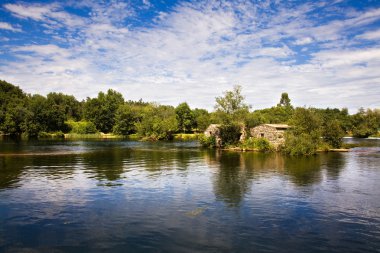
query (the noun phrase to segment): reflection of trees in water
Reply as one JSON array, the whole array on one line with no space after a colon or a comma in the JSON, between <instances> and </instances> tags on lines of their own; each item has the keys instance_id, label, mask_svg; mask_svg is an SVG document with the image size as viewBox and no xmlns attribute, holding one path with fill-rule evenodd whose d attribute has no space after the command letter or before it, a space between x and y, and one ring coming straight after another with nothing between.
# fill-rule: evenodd
<instances>
[{"instance_id":1,"label":"reflection of trees in water","mask_svg":"<svg viewBox=\"0 0 380 253\"><path fill-rule=\"evenodd\" d=\"M321 154L309 157L291 157L276 153L269 154L245 152L247 153L214 151L205 153L205 159L211 168L216 168L214 183L214 189L216 197L221 199L230 205L235 206L240 203L250 188L251 181L266 177L267 178L280 174L289 176L289 179L296 185L305 186L318 183L322 180L322 170L326 169L327 176L333 179L337 179L344 165L344 157L340 154Z\"/></svg>"},{"instance_id":2,"label":"reflection of trees in water","mask_svg":"<svg viewBox=\"0 0 380 253\"><path fill-rule=\"evenodd\" d=\"M291 157L289 156L285 158L285 174L289 176L291 181L296 185L303 186L309 185L313 183L319 182L322 180L321 165L321 158L319 154L314 156L304 157L305 156L295 157Z\"/></svg>"},{"instance_id":3,"label":"reflection of trees in water","mask_svg":"<svg viewBox=\"0 0 380 253\"><path fill-rule=\"evenodd\" d=\"M112 148L104 152L96 152L86 153L81 156L83 160L84 166L85 171L90 171L96 174L95 178L101 180L105 180L112 181L120 179L123 172L123 159L130 157L130 151L116 148Z\"/></svg>"},{"instance_id":4,"label":"reflection of trees in water","mask_svg":"<svg viewBox=\"0 0 380 253\"><path fill-rule=\"evenodd\" d=\"M306 157L285 157L285 168L286 174L290 176L291 181L295 184L301 186L305 186L321 182L323 177L322 174L322 170L325 169L327 176L331 179L337 179L340 173L343 168L345 163L343 155L338 153L323 153L314 156Z\"/></svg>"},{"instance_id":5,"label":"reflection of trees in water","mask_svg":"<svg viewBox=\"0 0 380 253\"><path fill-rule=\"evenodd\" d=\"M224 152L218 157L219 165L220 163L219 172L216 176L215 180L214 187L216 197L222 199L230 205L237 206L240 202L244 196L248 189L249 180L250 176L250 172L242 165L242 156L238 153L234 153Z\"/></svg>"},{"instance_id":6,"label":"reflection of trees in water","mask_svg":"<svg viewBox=\"0 0 380 253\"><path fill-rule=\"evenodd\" d=\"M326 153L322 158L322 162L325 166L327 174L328 179L333 180L334 180L338 179L340 174L343 169L344 168L347 157L345 155L347 154L335 153Z\"/></svg>"},{"instance_id":7,"label":"reflection of trees in water","mask_svg":"<svg viewBox=\"0 0 380 253\"><path fill-rule=\"evenodd\" d=\"M0 160L0 189L15 187L20 180L20 177L23 171L24 163L25 165L24 160L17 157L1 157Z\"/></svg>"},{"instance_id":8,"label":"reflection of trees in water","mask_svg":"<svg viewBox=\"0 0 380 253\"><path fill-rule=\"evenodd\" d=\"M82 155L84 166L86 170L94 172L96 179L112 181L121 179L123 173L132 170L142 170L153 173L162 172L175 169L182 170L186 170L191 163L191 159L199 155L199 152L183 151L164 149L130 149L115 148L104 151L88 153Z\"/></svg>"},{"instance_id":9,"label":"reflection of trees in water","mask_svg":"<svg viewBox=\"0 0 380 253\"><path fill-rule=\"evenodd\" d=\"M6 156L0 157L0 189L13 187L17 186L17 183L24 179L21 177L29 179L41 177L45 177L49 179L57 179L70 177L74 173L75 156L71 155L65 156L67 155L51 156L45 155L43 156Z\"/></svg>"}]
</instances>

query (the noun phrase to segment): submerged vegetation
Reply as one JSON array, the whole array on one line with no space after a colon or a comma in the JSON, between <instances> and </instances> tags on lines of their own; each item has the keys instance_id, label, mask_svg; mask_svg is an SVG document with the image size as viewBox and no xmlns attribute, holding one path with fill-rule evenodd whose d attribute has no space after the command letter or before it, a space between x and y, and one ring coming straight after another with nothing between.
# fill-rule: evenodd
<instances>
[{"instance_id":1,"label":"submerged vegetation","mask_svg":"<svg viewBox=\"0 0 380 253\"><path fill-rule=\"evenodd\" d=\"M346 135L357 137L379 136L380 120L380 109L360 109L356 114L350 115L347 109L328 109L298 107L294 108L287 93L283 93L278 104L270 108L254 110L246 103L240 86L236 86L230 91L226 91L224 95L216 98L214 111L210 112L204 109L197 108L193 109L185 102L180 104L176 107L141 101L125 101L121 93L110 89L106 93L100 92L97 97L79 101L73 96L60 93L50 93L46 96L25 94L20 88L5 81L0 81L0 132L3 134L33 138L72 137L96 137L129 136L134 139L155 140L193 140L198 138L201 144L208 147L237 147L248 150L270 151L274 149L267 139L259 138L251 138L247 130L245 138L241 138L242 131L266 123L279 123L288 124L292 127L285 134L285 145L279 148L290 155L313 154L319 150L325 150L342 147L342 137ZM204 137L201 133L211 124L218 124L220 128L220 135L222 142L218 143L215 136Z\"/></svg>"}]
</instances>

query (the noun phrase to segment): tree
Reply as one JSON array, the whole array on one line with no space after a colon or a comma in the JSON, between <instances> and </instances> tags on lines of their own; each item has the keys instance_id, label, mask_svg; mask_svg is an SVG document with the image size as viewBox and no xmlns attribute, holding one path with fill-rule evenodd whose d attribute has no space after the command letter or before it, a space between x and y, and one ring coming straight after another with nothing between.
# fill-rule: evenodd
<instances>
[{"instance_id":1,"label":"tree","mask_svg":"<svg viewBox=\"0 0 380 253\"><path fill-rule=\"evenodd\" d=\"M245 119L249 111L250 106L244 103L244 97L241 93L242 87L238 85L233 87L233 91L225 91L223 97L216 97L216 103L215 107L216 111L222 112L223 121L228 122L233 121L244 122Z\"/></svg>"},{"instance_id":2,"label":"tree","mask_svg":"<svg viewBox=\"0 0 380 253\"><path fill-rule=\"evenodd\" d=\"M186 132L190 132L195 125L195 122L193 113L190 108L186 102L179 104L175 109L176 116L178 123L178 127L179 131Z\"/></svg>"},{"instance_id":3,"label":"tree","mask_svg":"<svg viewBox=\"0 0 380 253\"><path fill-rule=\"evenodd\" d=\"M178 129L178 123L176 117L175 110L172 106L154 105L150 105L145 107L144 108L143 113L141 121L136 122L137 133L141 136L151 140L167 140L172 139L173 135Z\"/></svg>"},{"instance_id":4,"label":"tree","mask_svg":"<svg viewBox=\"0 0 380 253\"><path fill-rule=\"evenodd\" d=\"M204 109L201 109L195 108L192 112L194 116L195 122L195 126L197 129L197 130L202 132L207 129L211 122L210 117L210 115L208 111Z\"/></svg>"},{"instance_id":5,"label":"tree","mask_svg":"<svg viewBox=\"0 0 380 253\"><path fill-rule=\"evenodd\" d=\"M331 120L323 124L323 128L322 132L323 140L332 147L335 148L340 148L342 144L342 137L343 139L345 133L342 128L340 123L336 118L335 120Z\"/></svg>"},{"instance_id":6,"label":"tree","mask_svg":"<svg viewBox=\"0 0 380 253\"><path fill-rule=\"evenodd\" d=\"M361 138L366 138L377 133L380 126L380 118L379 116L380 114L378 110L369 110L371 109L364 110L364 108L360 108L358 112L354 115L352 117L352 132L353 136Z\"/></svg>"},{"instance_id":7,"label":"tree","mask_svg":"<svg viewBox=\"0 0 380 253\"><path fill-rule=\"evenodd\" d=\"M278 106L287 107L291 107L291 105L290 101L291 101L288 95L288 93L282 93L281 95L280 104L279 102Z\"/></svg>"},{"instance_id":8,"label":"tree","mask_svg":"<svg viewBox=\"0 0 380 253\"><path fill-rule=\"evenodd\" d=\"M321 120L318 114L312 109L301 108L297 108L294 113L290 121L291 128L287 132L285 136L285 151L292 155L310 155L315 153L320 143L321 131Z\"/></svg>"},{"instance_id":9,"label":"tree","mask_svg":"<svg viewBox=\"0 0 380 253\"><path fill-rule=\"evenodd\" d=\"M124 99L121 93L118 92L111 89L109 89L106 94L100 91L97 98L87 98L87 99L84 105L84 115L85 119L94 123L99 131L106 133L111 132L115 123L115 114L120 105L124 103Z\"/></svg>"},{"instance_id":10,"label":"tree","mask_svg":"<svg viewBox=\"0 0 380 253\"><path fill-rule=\"evenodd\" d=\"M124 105L120 105L115 114L115 124L113 128L113 132L117 134L124 135L128 135L136 132L136 129L135 124L138 119L138 113L135 107L128 104L122 104Z\"/></svg>"},{"instance_id":11,"label":"tree","mask_svg":"<svg viewBox=\"0 0 380 253\"><path fill-rule=\"evenodd\" d=\"M19 107L24 107L25 105L26 96L20 88L9 83L5 81L0 80L0 131L4 131L6 134L11 128L14 134L21 134L21 128L15 125L19 123L12 120L17 118L17 115L15 115L15 107L18 107L18 109L22 109ZM21 118L16 121L20 122Z\"/></svg>"}]
</instances>

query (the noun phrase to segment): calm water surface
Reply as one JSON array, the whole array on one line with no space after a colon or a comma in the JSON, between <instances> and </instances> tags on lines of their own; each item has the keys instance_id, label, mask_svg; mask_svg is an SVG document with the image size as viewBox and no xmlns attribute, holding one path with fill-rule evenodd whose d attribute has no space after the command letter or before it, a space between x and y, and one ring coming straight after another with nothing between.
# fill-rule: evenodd
<instances>
[{"instance_id":1,"label":"calm water surface","mask_svg":"<svg viewBox=\"0 0 380 253\"><path fill-rule=\"evenodd\" d=\"M2 140L0 144L0 252L241 252L380 252L380 140L367 140L369 147L354 149L350 152L322 154L307 158L293 158L275 154L224 152L200 149L194 142L154 143L119 141L61 141L15 142Z\"/></svg>"}]
</instances>

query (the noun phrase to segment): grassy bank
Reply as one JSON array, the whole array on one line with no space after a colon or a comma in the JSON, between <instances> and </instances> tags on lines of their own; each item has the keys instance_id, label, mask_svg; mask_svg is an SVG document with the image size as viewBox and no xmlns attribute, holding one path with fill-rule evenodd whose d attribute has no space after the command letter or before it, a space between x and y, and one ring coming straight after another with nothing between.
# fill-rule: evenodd
<instances>
[{"instance_id":1,"label":"grassy bank","mask_svg":"<svg viewBox=\"0 0 380 253\"><path fill-rule=\"evenodd\" d=\"M67 134L64 134L64 138L67 139L116 139L127 138L125 137L120 135L116 135L111 133L107 134L102 133L86 134L80 134L71 133Z\"/></svg>"},{"instance_id":2,"label":"grassy bank","mask_svg":"<svg viewBox=\"0 0 380 253\"><path fill-rule=\"evenodd\" d=\"M200 134L196 133L189 134L187 133L178 133L180 134L175 134L174 136L174 140L177 141L193 141L198 140Z\"/></svg>"}]
</instances>

